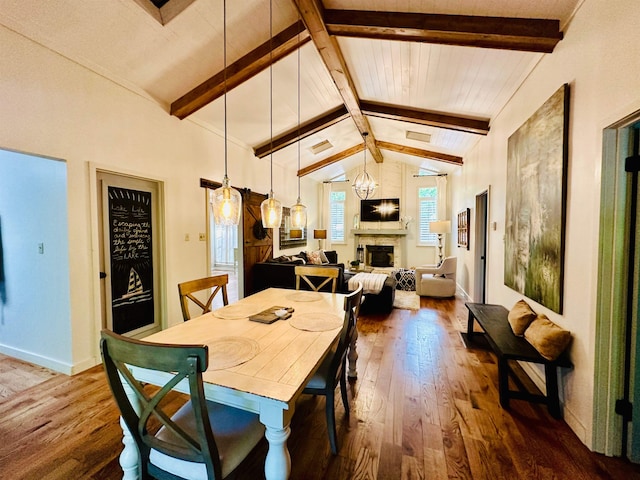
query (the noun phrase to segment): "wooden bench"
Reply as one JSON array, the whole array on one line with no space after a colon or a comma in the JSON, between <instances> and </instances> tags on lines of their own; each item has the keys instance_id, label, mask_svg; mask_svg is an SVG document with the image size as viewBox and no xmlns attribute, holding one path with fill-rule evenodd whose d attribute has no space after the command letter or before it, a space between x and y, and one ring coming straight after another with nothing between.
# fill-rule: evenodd
<instances>
[{"instance_id":1,"label":"wooden bench","mask_svg":"<svg viewBox=\"0 0 640 480\"><path fill-rule=\"evenodd\" d=\"M497 357L498 361L499 389L500 404L505 409L509 409L509 399L517 399L546 404L549 412L555 418L561 418L561 413L558 392L557 367L569 368L573 367L565 352L555 360L551 361L546 359L523 337L519 337L514 334L508 321L508 310L500 305L472 303L465 304L469 312L468 316L467 333L462 335L468 347L478 340L477 336L483 336ZM509 364L509 360L530 362L544 365L547 395L530 393L515 374ZM509 385L509 373L517 386L519 390L510 390ZM484 332L474 332L474 319Z\"/></svg>"}]
</instances>

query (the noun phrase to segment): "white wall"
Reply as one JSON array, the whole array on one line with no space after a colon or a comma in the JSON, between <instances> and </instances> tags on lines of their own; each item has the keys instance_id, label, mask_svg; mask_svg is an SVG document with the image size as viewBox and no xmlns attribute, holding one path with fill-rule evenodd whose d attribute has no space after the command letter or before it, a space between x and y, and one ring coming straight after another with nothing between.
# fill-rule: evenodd
<instances>
[{"instance_id":1,"label":"white wall","mask_svg":"<svg viewBox=\"0 0 640 480\"><path fill-rule=\"evenodd\" d=\"M497 230L489 230L487 302L502 304L509 308L523 296L503 285L504 251L503 243L505 216L507 144L508 138L564 83L570 84L571 94L564 293L564 312L561 316L531 301L534 308L573 333L574 340L569 350L575 369L563 375L565 419L583 442L590 447L593 429L593 418L594 366L598 246L599 232L600 174L603 128L640 108L640 46L639 13L636 0L620 0L613 2L586 0L579 9L553 54L546 55L499 116L492 121L490 133L466 156L462 174L452 178L453 212L469 206L472 210L472 229L475 224L475 196L490 186L489 222L497 222ZM473 294L473 243L470 254L460 257L459 267L468 273L458 276L464 289Z\"/></svg>"},{"instance_id":2,"label":"white wall","mask_svg":"<svg viewBox=\"0 0 640 480\"><path fill-rule=\"evenodd\" d=\"M66 165L59 161L0 150L0 216L7 301L5 305L0 304L0 349L3 353L29 360L34 360L50 368L61 370L69 369L72 364L71 352L70 303Z\"/></svg>"},{"instance_id":3,"label":"white wall","mask_svg":"<svg viewBox=\"0 0 640 480\"><path fill-rule=\"evenodd\" d=\"M167 324L182 322L175 284L186 279L205 275L207 267L206 242L197 241L198 233L206 231L206 199L199 183L200 177L221 181L223 174L223 140L219 133L208 131L190 120L181 120L171 116L157 103L140 92L133 92L62 57L7 29L0 27L0 60L2 67L0 86L0 148L57 158L66 161L69 247L70 313L67 318L43 319L39 326L51 342L66 345L71 331L71 342L61 360L72 364L67 372L77 372L99 362L98 342L100 323L95 171L102 169L153 179L164 182L165 218L165 247ZM255 158L250 150L229 142L229 176L233 185L264 193L268 192L269 163ZM286 205L293 204L297 195L294 169L286 172L274 165L274 191ZM189 233L192 241L184 242L185 233Z\"/></svg>"},{"instance_id":4,"label":"white wall","mask_svg":"<svg viewBox=\"0 0 640 480\"><path fill-rule=\"evenodd\" d=\"M372 198L400 198L400 217L412 216L413 220L409 225L407 235L403 237L402 258L396 260L396 267L409 267L437 263L438 257L437 247L431 246L417 245L418 235L417 230L418 226L417 193L419 187L435 185L435 177L414 177L418 169L393 160L385 159L383 163L367 163L367 170L379 184ZM355 237L350 233L353 226L353 217L360 212L360 200L353 192L351 184L361 169L354 169L346 174L350 181L344 183L340 182L332 184L333 190L345 190L347 194L347 199L345 216L346 220L346 243L332 243L331 248L337 250L340 261L346 264L350 261L355 259L357 243ZM400 222L360 222L360 229L370 229L401 228ZM454 256L457 252L455 245L455 235L445 235L445 253ZM448 211L449 200L443 210Z\"/></svg>"}]
</instances>

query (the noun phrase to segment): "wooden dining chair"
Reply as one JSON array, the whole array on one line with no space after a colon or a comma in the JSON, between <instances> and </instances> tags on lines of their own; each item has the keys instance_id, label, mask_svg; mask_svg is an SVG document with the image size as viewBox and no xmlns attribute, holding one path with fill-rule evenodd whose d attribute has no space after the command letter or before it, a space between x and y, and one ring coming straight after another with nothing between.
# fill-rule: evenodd
<instances>
[{"instance_id":1,"label":"wooden dining chair","mask_svg":"<svg viewBox=\"0 0 640 480\"><path fill-rule=\"evenodd\" d=\"M306 266L299 266L295 266L296 284L296 289L300 291L300 280L303 279L310 287L313 291L318 291L331 281L332 281L331 292L336 293L337 281L340 272L338 268L334 267ZM324 279L320 284L318 280L314 282L308 277Z\"/></svg>"},{"instance_id":2,"label":"wooden dining chair","mask_svg":"<svg viewBox=\"0 0 640 480\"><path fill-rule=\"evenodd\" d=\"M264 435L264 428L256 414L206 400L202 380L202 372L208 368L208 348L204 345L171 345L146 342L125 337L104 329L101 333L101 349L103 362L109 384L122 417L137 446L140 456L140 478L175 479L222 479L232 472L251 451ZM160 388L150 388L134 378L127 366L134 366L168 373L167 383ZM167 394L182 380L189 388L189 394L181 408L171 416L165 409ZM139 408L132 404L125 390L124 382L139 403Z\"/></svg>"},{"instance_id":3,"label":"wooden dining chair","mask_svg":"<svg viewBox=\"0 0 640 480\"><path fill-rule=\"evenodd\" d=\"M215 296L220 292L222 293L223 305L228 305L227 287L228 281L228 274L221 274L185 282L178 284L180 300L183 317L185 321L189 320L191 317L189 309L189 300L194 303L202 309L201 314L207 313L211 311L211 305ZM205 303L194 295L199 292L212 289Z\"/></svg>"},{"instance_id":4,"label":"wooden dining chair","mask_svg":"<svg viewBox=\"0 0 640 480\"><path fill-rule=\"evenodd\" d=\"M345 409L345 416L349 417L350 412L346 382L346 364L347 350L355 333L356 325L356 312L359 308L362 294L362 284L358 284L358 288L346 296L344 302L344 319L342 329L336 349L328 354L305 387L302 393L316 395L322 395L326 397L325 411L329 438L332 453L336 455L338 450L335 417L335 388L340 384L342 401Z\"/></svg>"}]
</instances>

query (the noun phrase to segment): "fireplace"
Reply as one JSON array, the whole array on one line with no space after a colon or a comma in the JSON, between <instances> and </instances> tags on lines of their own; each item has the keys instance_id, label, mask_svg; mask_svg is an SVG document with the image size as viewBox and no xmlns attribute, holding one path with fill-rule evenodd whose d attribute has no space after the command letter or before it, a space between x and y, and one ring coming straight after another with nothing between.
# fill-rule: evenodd
<instances>
[{"instance_id":1,"label":"fireplace","mask_svg":"<svg viewBox=\"0 0 640 480\"><path fill-rule=\"evenodd\" d=\"M367 265L374 267L394 267L394 246L390 245L366 245L366 252Z\"/></svg>"}]
</instances>

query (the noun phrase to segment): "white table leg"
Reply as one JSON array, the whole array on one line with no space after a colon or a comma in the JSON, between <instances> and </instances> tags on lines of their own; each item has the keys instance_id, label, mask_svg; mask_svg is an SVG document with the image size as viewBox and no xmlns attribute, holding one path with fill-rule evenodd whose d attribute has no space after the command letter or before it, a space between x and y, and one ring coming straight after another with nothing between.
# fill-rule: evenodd
<instances>
[{"instance_id":1,"label":"white table leg","mask_svg":"<svg viewBox=\"0 0 640 480\"><path fill-rule=\"evenodd\" d=\"M121 416L120 422L123 432L123 440L124 448L120 455L119 462L123 471L123 480L138 480L140 456L134 439ZM140 412L140 406L139 401L135 393L131 388L129 384L121 378L124 389L130 402L136 411Z\"/></svg>"},{"instance_id":2,"label":"white table leg","mask_svg":"<svg viewBox=\"0 0 640 480\"><path fill-rule=\"evenodd\" d=\"M139 454L133 438L122 417L120 417L120 422L123 432L123 438L122 443L124 444L124 448L120 455L119 460L120 465L123 471L123 480L138 480L138 474Z\"/></svg>"},{"instance_id":3,"label":"white table leg","mask_svg":"<svg viewBox=\"0 0 640 480\"><path fill-rule=\"evenodd\" d=\"M290 424L294 412L295 404L295 400L288 408L288 410L273 404L262 404L260 407L260 420L266 427L265 437L269 443L269 447L265 461L265 476L266 480L288 480L291 469L291 461L289 452L286 443L291 431Z\"/></svg>"},{"instance_id":4,"label":"white table leg","mask_svg":"<svg viewBox=\"0 0 640 480\"><path fill-rule=\"evenodd\" d=\"M348 359L348 369L347 376L350 378L357 378L357 369L356 371L358 354L357 351L357 345L358 331L356 326L353 332L353 336L351 340L347 357Z\"/></svg>"},{"instance_id":5,"label":"white table leg","mask_svg":"<svg viewBox=\"0 0 640 480\"><path fill-rule=\"evenodd\" d=\"M289 425L282 428L277 428L266 426L265 436L269 443L269 447L265 462L265 476L266 480L285 480L289 478L291 467L291 462L290 457L286 443L291 431Z\"/></svg>"}]
</instances>

